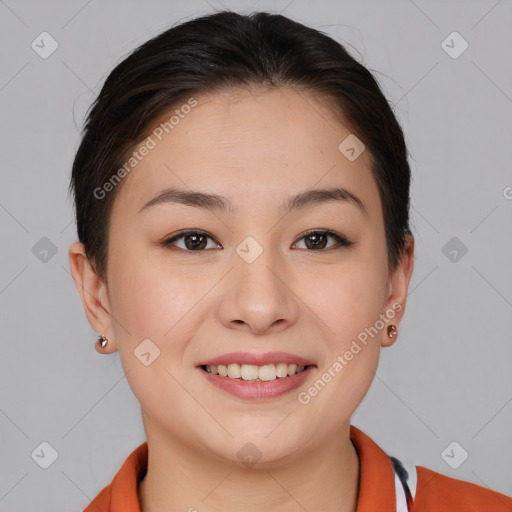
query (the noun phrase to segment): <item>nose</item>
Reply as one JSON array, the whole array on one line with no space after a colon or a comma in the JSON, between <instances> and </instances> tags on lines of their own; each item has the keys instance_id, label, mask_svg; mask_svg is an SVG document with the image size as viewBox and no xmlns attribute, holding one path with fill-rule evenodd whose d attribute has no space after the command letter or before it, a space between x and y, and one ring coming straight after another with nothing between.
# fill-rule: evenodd
<instances>
[{"instance_id":1,"label":"nose","mask_svg":"<svg viewBox=\"0 0 512 512\"><path fill-rule=\"evenodd\" d=\"M223 285L223 293L217 312L219 321L229 328L236 329L262 335L279 332L291 326L297 321L300 309L300 300L293 292L292 286L293 280L290 269L286 268L285 263L273 253L272 249L265 249L254 262L245 261L236 251L233 255L233 268L229 273Z\"/></svg>"}]
</instances>

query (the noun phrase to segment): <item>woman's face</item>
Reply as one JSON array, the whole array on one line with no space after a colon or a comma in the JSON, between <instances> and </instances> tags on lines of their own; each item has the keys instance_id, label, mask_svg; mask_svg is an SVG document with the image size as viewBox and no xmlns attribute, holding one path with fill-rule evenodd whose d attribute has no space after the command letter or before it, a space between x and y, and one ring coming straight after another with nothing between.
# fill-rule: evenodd
<instances>
[{"instance_id":1,"label":"woman's face","mask_svg":"<svg viewBox=\"0 0 512 512\"><path fill-rule=\"evenodd\" d=\"M400 323L412 266L412 257L391 273L388 268L382 206L370 167L369 155L348 138L340 151L339 145L351 134L314 95L289 89L264 92L231 91L197 98L197 106L180 110L179 122L167 133L160 128L139 146L152 146L124 179L113 206L109 236L107 309L112 316L99 332L108 333L119 352L126 377L142 408L148 438L158 433L198 452L237 461L251 455L262 463L300 457L349 426L350 417L368 390L377 366L381 344L391 344L386 332L387 325ZM164 201L144 206L167 189L217 196L215 200ZM229 367L229 376L211 374L200 367L208 362L230 364L257 363L241 369L245 375L269 380L235 380L237 365ZM279 365L280 375L293 371L293 362L309 367L295 376L275 376L263 363ZM342 193L313 194L320 189L343 189L358 199L343 199ZM196 234L177 237L186 230L199 230ZM221 197L233 210L220 208ZM344 246L335 235L352 243Z\"/></svg>"}]
</instances>

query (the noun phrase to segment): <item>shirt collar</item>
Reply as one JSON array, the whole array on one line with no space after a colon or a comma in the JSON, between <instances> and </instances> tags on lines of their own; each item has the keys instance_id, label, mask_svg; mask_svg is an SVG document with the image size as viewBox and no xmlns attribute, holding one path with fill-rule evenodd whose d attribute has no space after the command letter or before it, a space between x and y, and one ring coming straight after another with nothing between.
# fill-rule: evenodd
<instances>
[{"instance_id":1,"label":"shirt collar","mask_svg":"<svg viewBox=\"0 0 512 512\"><path fill-rule=\"evenodd\" d=\"M395 512L395 487L393 467L388 456L372 439L357 428L350 425L350 438L358 454L360 465L358 500L357 512ZM141 512L140 503L138 497L138 485L145 475L147 470L148 454L147 441L137 447L127 458L109 486L104 489L83 512Z\"/></svg>"}]
</instances>

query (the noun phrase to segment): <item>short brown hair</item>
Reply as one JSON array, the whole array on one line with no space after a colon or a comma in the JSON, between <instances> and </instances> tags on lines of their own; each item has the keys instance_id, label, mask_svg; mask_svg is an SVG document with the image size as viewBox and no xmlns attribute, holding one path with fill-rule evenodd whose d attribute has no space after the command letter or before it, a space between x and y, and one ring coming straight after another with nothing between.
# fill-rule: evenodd
<instances>
[{"instance_id":1,"label":"short brown hair","mask_svg":"<svg viewBox=\"0 0 512 512\"><path fill-rule=\"evenodd\" d=\"M365 145L372 158L372 172L378 187L382 204L387 246L388 263L393 270L398 263L408 235L412 236L409 224L409 204L410 172L403 132L389 104L369 70L354 59L341 44L320 31L310 28L281 15L259 12L244 15L229 11L221 11L176 25L141 45L117 65L108 76L98 96L89 110L73 165L69 191L74 193L78 237L85 247L86 254L99 277L106 278L109 220L113 202L120 187L116 187L103 198L98 200L94 192L109 180L123 164L126 154L142 140L153 122L178 103L191 96L239 87L262 86L273 88L289 86L312 92L327 100L342 121Z\"/></svg>"}]
</instances>

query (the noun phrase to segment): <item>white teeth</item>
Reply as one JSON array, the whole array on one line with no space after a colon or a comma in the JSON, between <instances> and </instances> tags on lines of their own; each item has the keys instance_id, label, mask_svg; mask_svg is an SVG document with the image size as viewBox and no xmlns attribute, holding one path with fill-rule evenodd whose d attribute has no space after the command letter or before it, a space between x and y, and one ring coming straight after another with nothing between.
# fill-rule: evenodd
<instances>
[{"instance_id":1,"label":"white teeth","mask_svg":"<svg viewBox=\"0 0 512 512\"><path fill-rule=\"evenodd\" d=\"M288 375L288 365L285 363L280 363L276 365L276 373L277 377L281 378L289 376Z\"/></svg>"},{"instance_id":2,"label":"white teeth","mask_svg":"<svg viewBox=\"0 0 512 512\"><path fill-rule=\"evenodd\" d=\"M259 379L265 381L269 381L277 379L276 368L274 364L267 364L269 365L264 365L259 368Z\"/></svg>"},{"instance_id":3,"label":"white teeth","mask_svg":"<svg viewBox=\"0 0 512 512\"><path fill-rule=\"evenodd\" d=\"M229 364L227 368L228 372L228 376L232 378L240 378L241 376L241 369L240 365L236 364Z\"/></svg>"},{"instance_id":4,"label":"white teeth","mask_svg":"<svg viewBox=\"0 0 512 512\"><path fill-rule=\"evenodd\" d=\"M269 364L260 366L247 364L238 365L234 363L226 365L206 365L205 367L207 372L225 377L240 379L248 381L254 381L259 379L261 381L271 381L277 378L282 378L302 372L306 367L295 364L280 363L276 364Z\"/></svg>"},{"instance_id":5,"label":"white teeth","mask_svg":"<svg viewBox=\"0 0 512 512\"><path fill-rule=\"evenodd\" d=\"M259 372L258 367L254 365L242 364L241 367L241 378L244 380L257 380L259 377Z\"/></svg>"}]
</instances>

